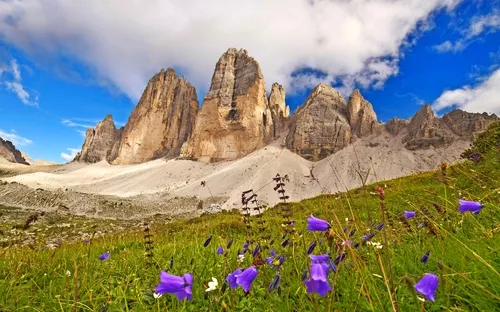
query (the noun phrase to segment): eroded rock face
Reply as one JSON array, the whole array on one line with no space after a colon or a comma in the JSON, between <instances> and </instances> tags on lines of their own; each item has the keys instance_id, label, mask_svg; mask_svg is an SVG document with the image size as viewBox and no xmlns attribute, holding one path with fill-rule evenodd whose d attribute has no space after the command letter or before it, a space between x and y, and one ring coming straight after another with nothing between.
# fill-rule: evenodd
<instances>
[{"instance_id":1,"label":"eroded rock face","mask_svg":"<svg viewBox=\"0 0 500 312\"><path fill-rule=\"evenodd\" d=\"M4 158L10 162L23 164L28 165L30 164L23 158L22 153L18 150L16 148L12 142L4 139L0 138L0 156Z\"/></svg>"},{"instance_id":2,"label":"eroded rock face","mask_svg":"<svg viewBox=\"0 0 500 312\"><path fill-rule=\"evenodd\" d=\"M202 107L198 114L191 137L181 153L181 157L196 159L205 162L213 162L227 160L233 160L244 156L269 143L273 135L273 121L266 96L265 82L258 63L253 58L249 57L246 50L230 48L221 57L217 63L209 91L205 97Z\"/></svg>"},{"instance_id":3,"label":"eroded rock face","mask_svg":"<svg viewBox=\"0 0 500 312\"><path fill-rule=\"evenodd\" d=\"M469 140L473 140L476 134L484 131L495 121L500 119L494 114L490 115L486 113L471 113L463 111L459 109L456 109L444 115L441 119L448 127L453 133L465 139Z\"/></svg>"},{"instance_id":4,"label":"eroded rock face","mask_svg":"<svg viewBox=\"0 0 500 312\"><path fill-rule=\"evenodd\" d=\"M376 133L377 117L372 106L369 102L364 99L360 92L356 88L350 96L347 106L348 106L348 115L352 133L356 135L359 138L364 137Z\"/></svg>"},{"instance_id":5,"label":"eroded rock face","mask_svg":"<svg viewBox=\"0 0 500 312\"><path fill-rule=\"evenodd\" d=\"M408 126L409 122L409 120L400 119L396 117L387 122L385 125L385 129L390 133L393 135L396 135L400 133L402 129L404 129Z\"/></svg>"},{"instance_id":6,"label":"eroded rock face","mask_svg":"<svg viewBox=\"0 0 500 312\"><path fill-rule=\"evenodd\" d=\"M190 135L193 127L198 109L197 93L194 87L183 78L179 78L173 69L162 70L151 78L139 102L132 112L122 133L120 143L111 147L111 155L115 156L114 164L129 164L140 163L162 157L172 158L178 156L182 145Z\"/></svg>"},{"instance_id":7,"label":"eroded rock face","mask_svg":"<svg viewBox=\"0 0 500 312\"><path fill-rule=\"evenodd\" d=\"M406 148L411 150L420 149L425 149L431 147L438 147L448 145L453 141L455 137L453 134L439 118L436 118L429 104L426 104L412 117L407 128L408 132L407 136L403 140Z\"/></svg>"},{"instance_id":8,"label":"eroded rock face","mask_svg":"<svg viewBox=\"0 0 500 312\"><path fill-rule=\"evenodd\" d=\"M272 87L268 101L272 116L274 127L274 137L277 137L281 131L285 128L285 124L290 114L290 108L286 105L285 98L285 89L279 84L275 82Z\"/></svg>"},{"instance_id":9,"label":"eroded rock face","mask_svg":"<svg viewBox=\"0 0 500 312\"><path fill-rule=\"evenodd\" d=\"M305 102L292 117L290 121L289 132L286 138L286 147L304 158L312 161L316 161L324 158L332 154L349 145L351 138L351 130L348 119L348 113L346 101L341 94L330 86L325 84L321 84L314 89Z\"/></svg>"},{"instance_id":10,"label":"eroded rock face","mask_svg":"<svg viewBox=\"0 0 500 312\"><path fill-rule=\"evenodd\" d=\"M75 157L75 161L94 163L104 160L110 162L114 159L111 152L114 146L120 139L120 130L117 130L114 123L112 115L107 115L104 120L98 123L95 129L91 128L87 129L85 140L80 153Z\"/></svg>"}]
</instances>

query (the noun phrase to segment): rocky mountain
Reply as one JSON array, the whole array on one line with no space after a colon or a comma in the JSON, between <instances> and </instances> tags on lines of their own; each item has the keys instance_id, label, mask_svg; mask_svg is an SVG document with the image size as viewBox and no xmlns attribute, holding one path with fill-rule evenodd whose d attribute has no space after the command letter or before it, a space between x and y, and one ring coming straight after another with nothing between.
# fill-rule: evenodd
<instances>
[{"instance_id":1,"label":"rocky mountain","mask_svg":"<svg viewBox=\"0 0 500 312\"><path fill-rule=\"evenodd\" d=\"M289 128L289 132L286 138L285 144L288 149L311 161L317 161L342 149L351 143L351 129L348 117L348 111L347 104L343 96L339 92L328 85L324 84L319 84L312 92L302 106L298 108L296 112L291 118Z\"/></svg>"},{"instance_id":2,"label":"rocky mountain","mask_svg":"<svg viewBox=\"0 0 500 312\"><path fill-rule=\"evenodd\" d=\"M274 132L273 119L266 95L266 85L258 62L247 54L247 50L230 48L221 56L216 65L209 91L206 95L202 106L198 114L194 128L190 138L184 147L180 156L205 162L213 162L236 159L246 155L264 146L272 140Z\"/></svg>"},{"instance_id":3,"label":"rocky mountain","mask_svg":"<svg viewBox=\"0 0 500 312\"><path fill-rule=\"evenodd\" d=\"M105 160L114 164L134 164L164 157L196 160L204 162L215 162L239 159L267 145L282 136L286 148L310 161L318 161L347 147L359 140L373 141L382 138L396 137L406 150L422 150L449 146L454 140L471 141L477 133L484 131L498 117L494 115L471 113L455 110L440 118L436 117L430 106L425 104L410 120L394 118L385 124L379 123L373 105L362 96L359 90L354 90L347 100L337 91L327 84L319 84L291 117L286 101L285 89L279 83L273 83L268 98L266 92L266 85L258 62L243 49L229 48L219 59L215 67L209 91L205 96L202 107L198 109L197 93L194 87L182 77L178 77L173 69L162 70L150 79L141 98L131 114L125 127L117 130L111 116L107 116L95 129L89 129L81 152L74 160L91 163Z\"/></svg>"},{"instance_id":4,"label":"rocky mountain","mask_svg":"<svg viewBox=\"0 0 500 312\"><path fill-rule=\"evenodd\" d=\"M95 163L104 160L111 161L117 156L113 152L114 147L120 139L121 134L121 130L116 129L112 115L107 115L104 120L98 123L95 129L91 128L87 129L84 143L80 152L76 155L75 160L78 161L90 163Z\"/></svg>"},{"instance_id":5,"label":"rocky mountain","mask_svg":"<svg viewBox=\"0 0 500 312\"><path fill-rule=\"evenodd\" d=\"M375 133L377 126L377 117L374 110L372 106L369 102L364 99L359 90L355 89L350 96L347 104L348 108L348 116L351 128L351 132L359 138L363 137L368 136Z\"/></svg>"},{"instance_id":6,"label":"rocky mountain","mask_svg":"<svg viewBox=\"0 0 500 312\"><path fill-rule=\"evenodd\" d=\"M10 162L23 164L28 165L30 164L23 158L23 157L22 153L18 150L16 148L12 142L4 139L0 138L0 157L1 157Z\"/></svg>"},{"instance_id":7,"label":"rocky mountain","mask_svg":"<svg viewBox=\"0 0 500 312\"><path fill-rule=\"evenodd\" d=\"M285 89L279 84L275 82L272 87L268 101L272 116L274 129L274 137L276 137L285 129L286 123L290 115L290 108L286 105L285 96Z\"/></svg>"},{"instance_id":8,"label":"rocky mountain","mask_svg":"<svg viewBox=\"0 0 500 312\"><path fill-rule=\"evenodd\" d=\"M198 109L198 103L196 89L183 77L178 77L173 69L162 70L151 78L139 102L132 112L122 134L117 152L117 156L113 163L118 164L126 164L139 163L162 157L175 157L179 155L181 146L189 136L193 127Z\"/></svg>"}]
</instances>

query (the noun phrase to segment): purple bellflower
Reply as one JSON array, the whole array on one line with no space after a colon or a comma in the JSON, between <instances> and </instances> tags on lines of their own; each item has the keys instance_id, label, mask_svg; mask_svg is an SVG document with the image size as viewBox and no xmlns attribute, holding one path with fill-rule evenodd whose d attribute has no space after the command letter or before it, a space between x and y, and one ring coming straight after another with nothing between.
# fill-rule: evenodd
<instances>
[{"instance_id":1,"label":"purple bellflower","mask_svg":"<svg viewBox=\"0 0 500 312\"><path fill-rule=\"evenodd\" d=\"M412 211L406 211L404 212L404 216L407 220L408 219L412 218L416 216L416 212Z\"/></svg>"},{"instance_id":2,"label":"purple bellflower","mask_svg":"<svg viewBox=\"0 0 500 312\"><path fill-rule=\"evenodd\" d=\"M185 299L192 300L192 288L193 278L192 274L188 273L184 274L182 277L168 274L167 272L163 271L160 274L160 278L161 282L157 285L156 292L158 294L163 294L168 293L175 294L180 301Z\"/></svg>"},{"instance_id":3,"label":"purple bellflower","mask_svg":"<svg viewBox=\"0 0 500 312\"><path fill-rule=\"evenodd\" d=\"M109 259L110 255L110 254L109 250L108 252L106 252L102 254L97 258L102 261Z\"/></svg>"},{"instance_id":4,"label":"purple bellflower","mask_svg":"<svg viewBox=\"0 0 500 312\"><path fill-rule=\"evenodd\" d=\"M219 246L217 249L216 253L217 255L221 255L224 254L224 250L223 250L222 246Z\"/></svg>"},{"instance_id":5,"label":"purple bellflower","mask_svg":"<svg viewBox=\"0 0 500 312\"><path fill-rule=\"evenodd\" d=\"M458 208L461 213L465 213L465 212L469 211L475 214L478 214L481 210L483 207L483 205L478 202L463 200L459 200L459 204L460 204Z\"/></svg>"},{"instance_id":6,"label":"purple bellflower","mask_svg":"<svg viewBox=\"0 0 500 312\"><path fill-rule=\"evenodd\" d=\"M421 262L425 264L427 263L430 253L430 251L427 251L423 256L421 259Z\"/></svg>"},{"instance_id":7,"label":"purple bellflower","mask_svg":"<svg viewBox=\"0 0 500 312\"><path fill-rule=\"evenodd\" d=\"M238 287L238 285L236 282L236 277L243 272L242 270L238 268L233 272L228 275L226 279L226 280L229 284L230 288L233 289Z\"/></svg>"},{"instance_id":8,"label":"purple bellflower","mask_svg":"<svg viewBox=\"0 0 500 312\"><path fill-rule=\"evenodd\" d=\"M329 230L331 226L327 221L317 218L312 215L311 214L307 221L308 226L307 229L312 232L315 231L321 231L323 232Z\"/></svg>"},{"instance_id":9,"label":"purple bellflower","mask_svg":"<svg viewBox=\"0 0 500 312\"><path fill-rule=\"evenodd\" d=\"M435 298L435 292L437 288L439 283L439 279L436 275L428 273L422 277L414 287L415 290L419 293L423 295L430 301L434 302Z\"/></svg>"}]
</instances>

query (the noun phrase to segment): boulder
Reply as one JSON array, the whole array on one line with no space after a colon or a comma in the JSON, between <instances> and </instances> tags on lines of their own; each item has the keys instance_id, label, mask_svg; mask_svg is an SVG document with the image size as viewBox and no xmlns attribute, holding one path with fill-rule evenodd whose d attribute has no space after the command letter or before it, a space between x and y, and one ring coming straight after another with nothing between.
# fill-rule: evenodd
<instances>
[{"instance_id":1,"label":"boulder","mask_svg":"<svg viewBox=\"0 0 500 312\"><path fill-rule=\"evenodd\" d=\"M305 102L296 112L291 118L289 126L289 132L286 138L285 144L288 149L296 153L306 159L313 161L318 161L342 149L351 143L351 130L348 118L347 104L344 98L339 92L328 85L324 84L320 84L314 89Z\"/></svg>"},{"instance_id":2,"label":"boulder","mask_svg":"<svg viewBox=\"0 0 500 312\"><path fill-rule=\"evenodd\" d=\"M209 92L205 96L203 104L198 114L191 137L182 150L181 157L199 160L205 162L213 162L238 159L262 147L271 141L274 129L272 116L266 96L265 82L258 62L248 55L247 50L230 48L220 58L216 65Z\"/></svg>"}]
</instances>

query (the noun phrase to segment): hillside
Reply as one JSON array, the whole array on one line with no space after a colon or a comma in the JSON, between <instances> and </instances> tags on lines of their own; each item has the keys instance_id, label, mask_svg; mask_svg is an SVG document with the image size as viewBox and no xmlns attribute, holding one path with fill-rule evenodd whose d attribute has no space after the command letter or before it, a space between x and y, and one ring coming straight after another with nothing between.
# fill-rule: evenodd
<instances>
[{"instance_id":1,"label":"hillside","mask_svg":"<svg viewBox=\"0 0 500 312\"><path fill-rule=\"evenodd\" d=\"M195 219L167 222L160 216L152 216L132 225L119 220L109 221L74 217L70 215L49 213L37 216L34 225L21 210L19 220L2 221L3 242L16 239L17 243L4 251L0 263L0 288L5 293L0 298L0 309L14 312L20 309L63 310L82 309L86 310L181 311L427 311L449 310L466 311L494 311L500 299L499 247L500 201L500 123L493 125L465 154L472 160L451 166L443 163L439 170L382 182L334 195L323 195L296 203L278 205L259 216L242 218L238 211L213 215L204 215ZM157 298L153 295L162 269L179 276L189 272L194 276L191 288L192 300L180 300L170 293ZM318 271L310 271L314 266L307 254L308 249L314 255L330 253L335 267L329 266L326 282L333 289L324 295L308 293L303 281L318 277ZM257 274L247 295L239 286L236 290L223 285L227 275L238 268L247 268L254 264ZM435 294L427 293L427 298L413 289L416 284L427 273L436 275L438 282ZM325 233L307 231L307 219L311 214L329 222L330 229ZM459 212L459 199L477 201L484 206L478 214ZM47 247L44 240L56 237L68 237L62 242ZM214 291L205 292L213 276L220 282ZM294 195L288 181L284 180L285 195ZM242 258L237 256L246 241L250 242ZM277 252L268 265L264 260L273 250ZM29 240L29 246L22 246L22 236ZM184 281L180 287L184 290L192 282ZM77 237L76 243L66 243L70 237ZM218 246L222 246L223 254L217 254Z\"/></svg>"}]
</instances>

